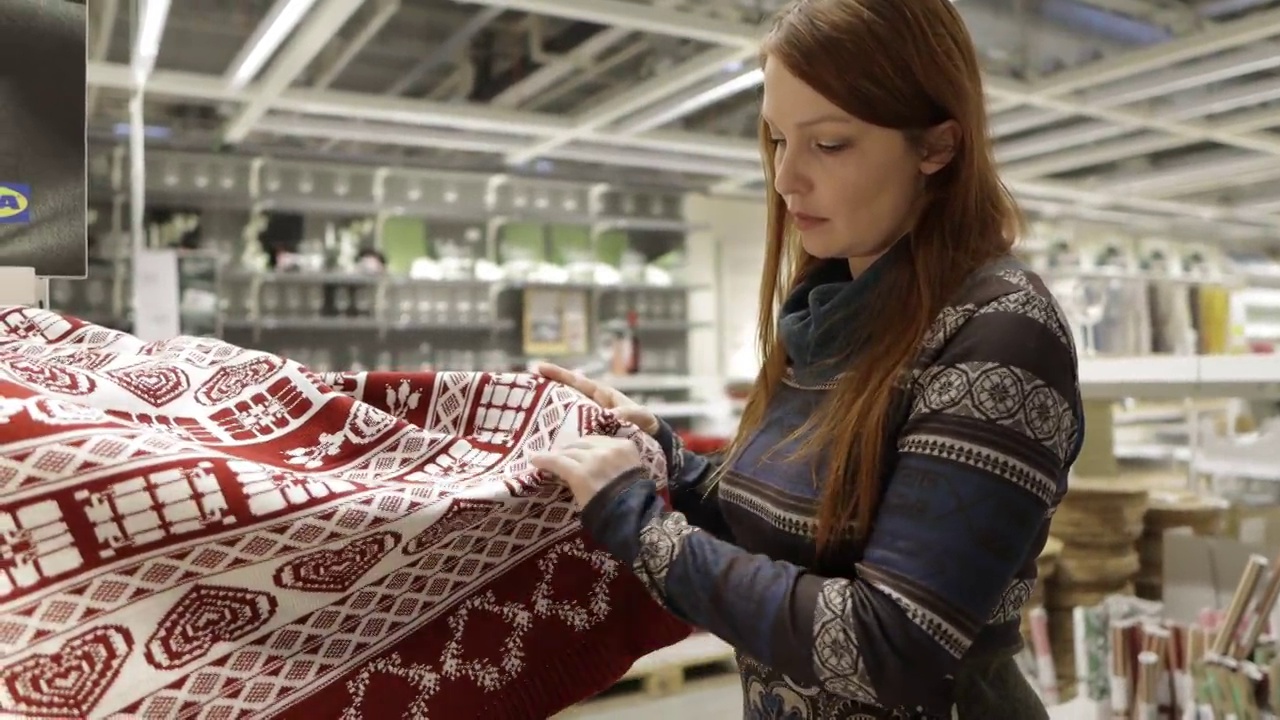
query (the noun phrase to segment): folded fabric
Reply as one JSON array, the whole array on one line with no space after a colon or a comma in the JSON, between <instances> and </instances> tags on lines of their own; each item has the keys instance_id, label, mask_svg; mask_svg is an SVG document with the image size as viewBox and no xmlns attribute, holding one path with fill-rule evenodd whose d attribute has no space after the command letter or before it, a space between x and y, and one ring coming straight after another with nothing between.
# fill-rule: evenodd
<instances>
[{"instance_id":1,"label":"folded fabric","mask_svg":"<svg viewBox=\"0 0 1280 720\"><path fill-rule=\"evenodd\" d=\"M658 608L629 570L585 541L569 496L530 467L525 455L590 433L632 437L655 476L665 477L660 447L570 389L524 373L344 373L320 376L292 361L207 338L182 337L153 343L46 311L4 307L0 312L0 717L127 718L544 718L611 685L641 655L684 638L689 630Z\"/></svg>"}]
</instances>

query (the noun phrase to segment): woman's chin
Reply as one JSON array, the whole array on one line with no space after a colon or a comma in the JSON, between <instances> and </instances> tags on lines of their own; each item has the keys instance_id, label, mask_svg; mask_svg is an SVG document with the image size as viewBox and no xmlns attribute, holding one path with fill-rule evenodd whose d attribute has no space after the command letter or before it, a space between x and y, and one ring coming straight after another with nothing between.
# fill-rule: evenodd
<instances>
[{"instance_id":1,"label":"woman's chin","mask_svg":"<svg viewBox=\"0 0 1280 720\"><path fill-rule=\"evenodd\" d=\"M803 233L800 238L802 248L809 255L821 259L831 259L841 257L840 248L834 244L820 237L816 237L816 233Z\"/></svg>"}]
</instances>

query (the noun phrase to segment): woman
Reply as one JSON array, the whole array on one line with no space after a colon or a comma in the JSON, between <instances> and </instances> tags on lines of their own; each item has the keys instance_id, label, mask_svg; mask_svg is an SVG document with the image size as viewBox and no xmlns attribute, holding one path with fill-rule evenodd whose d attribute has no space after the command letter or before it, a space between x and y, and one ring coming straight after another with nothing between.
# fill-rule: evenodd
<instances>
[{"instance_id":1,"label":"woman","mask_svg":"<svg viewBox=\"0 0 1280 720\"><path fill-rule=\"evenodd\" d=\"M987 131L978 61L960 16L948 0L797 0L782 12L763 44L762 154L770 186L768 248L762 280L759 345L765 359L728 458L722 465L683 451L670 429L617 392L550 366L542 374L574 386L654 434L667 452L673 509L664 508L655 479L643 476L635 448L628 441L595 437L533 462L572 489L589 535L633 569L667 610L737 648L749 718L953 718L1007 720L1048 717L1043 706L1015 665L1020 610L1035 580L1035 563L1081 443L1083 426L1075 353L1062 315L1041 281L1009 255L1019 222L1016 206L997 177Z\"/></svg>"}]
</instances>

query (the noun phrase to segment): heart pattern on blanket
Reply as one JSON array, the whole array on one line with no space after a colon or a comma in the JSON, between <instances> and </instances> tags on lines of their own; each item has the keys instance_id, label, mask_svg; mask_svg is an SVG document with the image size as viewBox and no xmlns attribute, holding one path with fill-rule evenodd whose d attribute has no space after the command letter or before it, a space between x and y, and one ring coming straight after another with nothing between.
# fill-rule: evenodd
<instances>
[{"instance_id":1,"label":"heart pattern on blanket","mask_svg":"<svg viewBox=\"0 0 1280 720\"><path fill-rule=\"evenodd\" d=\"M400 535L393 532L380 532L356 540L338 549L327 549L314 552L292 560L279 567L274 575L275 584L280 588L316 592L344 592L352 587L385 556L400 543Z\"/></svg>"},{"instance_id":2,"label":"heart pattern on blanket","mask_svg":"<svg viewBox=\"0 0 1280 720\"><path fill-rule=\"evenodd\" d=\"M651 476L665 479L662 447L635 427L624 427L578 391L529 373L400 371L317 373L277 355L187 335L153 343L44 310L0 306L0 456L15 458L1 478L0 526L10 517L19 566L6 568L0 546L0 718L38 719L363 717L513 720L550 717L611 685L642 655L687 637L690 629L654 602L633 572L586 541L570 493L529 466L528 455L590 435L617 435L635 443Z\"/></svg>"},{"instance_id":3,"label":"heart pattern on blanket","mask_svg":"<svg viewBox=\"0 0 1280 720\"><path fill-rule=\"evenodd\" d=\"M109 371L104 373L121 387L150 405L159 408L183 396L190 388L189 378L181 369L171 366L159 366L150 362Z\"/></svg>"},{"instance_id":4,"label":"heart pattern on blanket","mask_svg":"<svg viewBox=\"0 0 1280 720\"><path fill-rule=\"evenodd\" d=\"M9 372L21 381L55 393L76 396L86 396L97 390L97 384L90 375L76 368L65 365L45 364L21 358L8 359L5 364Z\"/></svg>"},{"instance_id":5,"label":"heart pattern on blanket","mask_svg":"<svg viewBox=\"0 0 1280 720\"><path fill-rule=\"evenodd\" d=\"M88 717L119 674L131 650L131 636L124 627L100 626L73 638L52 654L36 654L10 665L0 673L0 715L22 717Z\"/></svg>"},{"instance_id":6,"label":"heart pattern on blanket","mask_svg":"<svg viewBox=\"0 0 1280 720\"><path fill-rule=\"evenodd\" d=\"M246 589L208 585L196 585L187 592L162 619L145 646L145 657L155 668L166 670L175 669L201 658L219 642L232 642L242 639L265 625L275 613L277 606L276 598L272 593Z\"/></svg>"}]
</instances>

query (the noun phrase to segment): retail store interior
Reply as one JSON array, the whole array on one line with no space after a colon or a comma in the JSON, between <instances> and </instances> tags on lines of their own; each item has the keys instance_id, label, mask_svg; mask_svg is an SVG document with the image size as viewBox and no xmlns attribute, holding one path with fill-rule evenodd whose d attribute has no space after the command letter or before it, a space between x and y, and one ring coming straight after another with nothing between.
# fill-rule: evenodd
<instances>
[{"instance_id":1,"label":"retail store interior","mask_svg":"<svg viewBox=\"0 0 1280 720\"><path fill-rule=\"evenodd\" d=\"M289 358L315 371L518 372L547 359L600 379L651 408L699 451L714 452L729 442L758 367L754 335L766 221L759 146L758 39L776 0L174 0L153 28L144 2L104 0L88 3L89 260L84 279L50 278L51 308L147 340L198 334ZM1057 718L1103 718L1120 700L1159 704L1161 717L1181 718L1200 693L1191 673L1255 697L1251 718L1280 696L1280 626L1263 621L1248 641L1216 642L1274 611L1280 530L1280 4L1271 0L957 0L981 56L998 163L1029 221L1017 253L1047 281L1072 322L1087 413L1086 441L1039 564L1040 580L1024 609L1025 671ZM743 696L729 646L705 633L641 659L609 692L564 711L565 718L741 718ZM1215 649L1235 670L1205 666Z\"/></svg>"}]
</instances>

